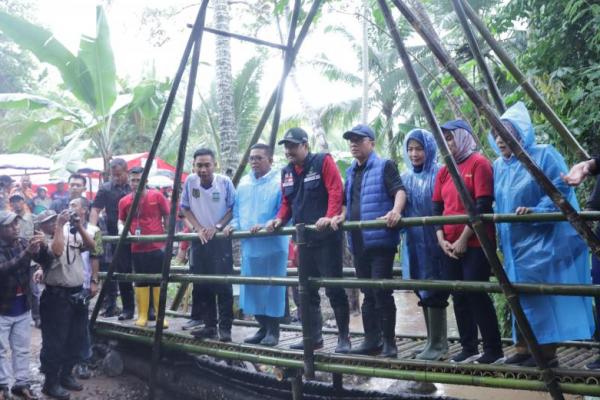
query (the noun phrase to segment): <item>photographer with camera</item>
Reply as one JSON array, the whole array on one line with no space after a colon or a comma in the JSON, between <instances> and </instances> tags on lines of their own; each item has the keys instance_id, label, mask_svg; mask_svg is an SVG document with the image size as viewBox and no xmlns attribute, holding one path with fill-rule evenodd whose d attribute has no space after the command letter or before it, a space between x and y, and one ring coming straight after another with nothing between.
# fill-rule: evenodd
<instances>
[{"instance_id":1,"label":"photographer with camera","mask_svg":"<svg viewBox=\"0 0 600 400\"><path fill-rule=\"evenodd\" d=\"M19 225L20 217L12 212L1 209L0 214L0 400L9 399L8 386L11 380L8 354L10 349L12 356L12 374L15 382L12 387L12 393L22 398L31 399L37 398L30 388L31 379L29 365L30 361L31 315L32 294L31 285L33 268L32 260L43 265L47 265L52 262L53 256L45 243L43 234L37 231L30 240L19 237Z\"/></svg>"},{"instance_id":2,"label":"photographer with camera","mask_svg":"<svg viewBox=\"0 0 600 400\"><path fill-rule=\"evenodd\" d=\"M83 289L84 279L84 260L81 253L95 249L96 243L84 226L80 214L73 210L65 210L58 215L50 248L56 259L50 267L44 269L43 280L46 286L40 300L40 310L42 325L41 371L46 375L42 392L53 398L67 400L70 396L66 390L81 391L84 387L73 377L73 368L81 359L81 349L86 345L89 293ZM80 202L84 199L73 199L72 202Z\"/></svg>"}]
</instances>

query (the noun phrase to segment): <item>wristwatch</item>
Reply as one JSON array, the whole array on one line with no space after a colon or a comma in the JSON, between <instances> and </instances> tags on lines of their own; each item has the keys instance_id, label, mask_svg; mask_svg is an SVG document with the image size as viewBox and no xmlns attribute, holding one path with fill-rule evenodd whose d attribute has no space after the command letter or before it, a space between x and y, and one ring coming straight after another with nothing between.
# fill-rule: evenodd
<instances>
[{"instance_id":1,"label":"wristwatch","mask_svg":"<svg viewBox=\"0 0 600 400\"><path fill-rule=\"evenodd\" d=\"M219 223L215 225L215 227L218 231L222 231L224 227L223 226L223 225Z\"/></svg>"}]
</instances>

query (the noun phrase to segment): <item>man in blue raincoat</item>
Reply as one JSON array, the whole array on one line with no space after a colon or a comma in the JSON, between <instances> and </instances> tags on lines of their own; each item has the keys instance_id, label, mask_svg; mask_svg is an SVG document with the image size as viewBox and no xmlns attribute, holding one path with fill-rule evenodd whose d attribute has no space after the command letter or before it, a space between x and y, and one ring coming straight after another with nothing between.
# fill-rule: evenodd
<instances>
[{"instance_id":1,"label":"man in blue raincoat","mask_svg":"<svg viewBox=\"0 0 600 400\"><path fill-rule=\"evenodd\" d=\"M568 222L554 223L498 223L499 246L503 253L506 272L511 282L576 284L591 284L589 254L586 245ZM553 296L520 294L520 301L549 365L556 366L558 362L555 356L556 343L567 340L582 340L591 338L594 330L591 298L578 296ZM500 157L494 163L495 212L520 214L557 211L556 207L540 186L516 158L501 138L493 132L488 139ZM574 191L561 178L561 173L566 173L567 167L563 158L552 145L536 145L534 129L528 112L523 102L518 102L506 111L501 118L505 126L521 144L534 161L575 208L579 210ZM504 363L528 366L536 365L513 322L513 338L516 342L517 354L507 359Z\"/></svg>"},{"instance_id":2,"label":"man in blue raincoat","mask_svg":"<svg viewBox=\"0 0 600 400\"><path fill-rule=\"evenodd\" d=\"M403 216L408 217L421 217L433 215L433 207L432 198L436 176L440 168L437 162L437 146L431 133L422 129L414 129L405 136L403 146L404 156L407 166L407 171L403 173L401 177L407 192L407 203ZM436 230L435 226L430 225L406 227L406 237L402 261L407 267L410 279L434 279L438 280L446 278L442 251L437 242ZM447 323L446 310L449 293L444 291L428 290L417 290L416 293L420 300L419 304L423 309L428 335L427 343L420 353L416 354L416 359L433 360L439 360L448 352L447 335Z\"/></svg>"},{"instance_id":3,"label":"man in blue raincoat","mask_svg":"<svg viewBox=\"0 0 600 400\"><path fill-rule=\"evenodd\" d=\"M241 180L238 186L233 212L233 218L229 226L223 232L228 235L235 230L248 230L254 233L258 232L268 220L275 218L281 202L280 172L272 169L273 158L269 146L264 144L255 144L251 149L249 158L252 171ZM246 343L274 346L279 342L279 320L284 314L286 286L242 285L240 293L240 307L247 314L254 315L260 327L254 335L245 339ZM289 240L287 236L273 236L269 237L242 239L242 260L241 275L256 277L286 276L287 261Z\"/></svg>"}]
</instances>

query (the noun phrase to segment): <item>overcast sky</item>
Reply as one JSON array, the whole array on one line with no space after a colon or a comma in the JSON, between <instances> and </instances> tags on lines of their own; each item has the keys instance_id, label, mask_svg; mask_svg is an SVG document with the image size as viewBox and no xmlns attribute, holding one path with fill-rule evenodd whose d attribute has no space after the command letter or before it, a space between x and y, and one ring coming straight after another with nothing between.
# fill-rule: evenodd
<instances>
[{"instance_id":1,"label":"overcast sky","mask_svg":"<svg viewBox=\"0 0 600 400\"><path fill-rule=\"evenodd\" d=\"M118 75L135 83L146 73L154 69L158 78L174 75L189 33L186 23L192 23L199 7L189 0L111 0L107 10ZM319 53L325 53L345 69L358 72L359 62L348 43L336 34L325 35L312 30L302 48L297 71L297 76L304 95L310 104L316 107L346 99L360 97L360 88L352 88L342 84L331 84L312 67L302 65L302 61L314 59ZM95 7L98 2L93 0L38 0L37 20L54 32L55 36L73 52L77 52L81 33L95 36ZM144 7L165 7L166 5L184 9L179 14L168 20L164 27L170 40L160 47L154 47L149 40L148 27L141 24ZM261 87L263 103L275 87L281 74L282 62L279 51L270 50L264 68L264 75ZM200 65L198 83L204 91L213 78L214 46L214 36L206 33L202 45L201 61L209 65ZM360 36L360 25L356 17L336 12L325 12L319 23L320 28L332 23L339 23ZM256 45L232 40L232 62L235 73L247 60L256 54ZM284 115L295 114L301 110L296 90L288 82L283 111ZM259 31L259 37L266 40L279 41L275 29L267 27ZM238 17L231 22L230 31L244 33ZM212 10L208 10L207 25L212 26Z\"/></svg>"}]
</instances>

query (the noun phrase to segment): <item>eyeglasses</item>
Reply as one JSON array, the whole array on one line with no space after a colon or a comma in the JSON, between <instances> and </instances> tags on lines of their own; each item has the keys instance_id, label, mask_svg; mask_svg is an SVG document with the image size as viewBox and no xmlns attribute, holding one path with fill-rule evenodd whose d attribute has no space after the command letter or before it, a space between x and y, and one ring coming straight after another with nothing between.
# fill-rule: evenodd
<instances>
[{"instance_id":1,"label":"eyeglasses","mask_svg":"<svg viewBox=\"0 0 600 400\"><path fill-rule=\"evenodd\" d=\"M350 143L355 144L360 144L364 142L367 138L365 137L360 137L354 136L349 139Z\"/></svg>"},{"instance_id":2,"label":"eyeglasses","mask_svg":"<svg viewBox=\"0 0 600 400\"><path fill-rule=\"evenodd\" d=\"M265 157L258 155L254 155L256 156L250 156L249 159L251 161L260 161L264 159Z\"/></svg>"}]
</instances>

